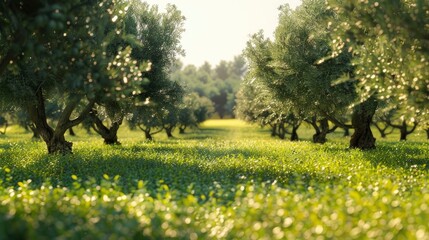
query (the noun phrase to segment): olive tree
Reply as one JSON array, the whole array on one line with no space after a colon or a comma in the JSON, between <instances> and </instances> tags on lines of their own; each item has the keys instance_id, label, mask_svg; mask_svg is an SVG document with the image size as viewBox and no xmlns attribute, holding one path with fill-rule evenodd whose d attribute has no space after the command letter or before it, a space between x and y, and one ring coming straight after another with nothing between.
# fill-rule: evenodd
<instances>
[{"instance_id":1,"label":"olive tree","mask_svg":"<svg viewBox=\"0 0 429 240\"><path fill-rule=\"evenodd\" d=\"M334 17L333 12L324 8L324 1L316 0L307 0L293 12L285 5L280 13L279 25L276 30L275 39L272 50L273 64L277 79L268 82L269 86L280 99L288 99L293 102L305 113L307 122L315 129L316 133L313 137L313 141L322 143L326 141L326 135L335 130L336 126L330 126L329 121L339 125L347 125L340 122L341 116L348 114L348 108L356 96L353 83L346 81L337 81L341 78L350 78L354 72L350 62L351 55L346 52L341 52L334 58L324 59L331 54L330 41L330 33L323 24L326 20ZM351 142L351 148L355 146Z\"/></svg>"},{"instance_id":2,"label":"olive tree","mask_svg":"<svg viewBox=\"0 0 429 240\"><path fill-rule=\"evenodd\" d=\"M180 38L183 31L183 22L184 18L176 7L172 5L168 6L165 12L160 12L157 6L151 6L146 3L136 0L130 2L130 6L123 23L124 27L123 31L126 36L132 36L132 38L119 39L108 46L112 47L132 45L133 53L130 55L131 61L142 62L146 62L150 64L146 72L142 72L142 77L145 79L143 89L138 89L130 95L126 95L119 99L114 99L108 98L103 102L99 103L97 107L93 109L91 116L93 124L93 129L103 137L105 143L110 144L118 144L117 134L118 130L126 116L137 112L133 108L140 108L146 100L155 101L160 92L171 92L171 87L178 87L167 80L170 68L175 61L178 55L182 54L182 50L180 44ZM147 106L144 106L143 112L147 111ZM166 129L171 129L175 127L168 127L166 123ZM159 112L156 108L153 112ZM176 109L172 108L171 112Z\"/></svg>"},{"instance_id":3,"label":"olive tree","mask_svg":"<svg viewBox=\"0 0 429 240\"><path fill-rule=\"evenodd\" d=\"M364 1L356 0L345 1L339 0L328 0L329 8L335 11L338 20L327 23L334 36L331 45L338 50L346 48L354 55L355 72L361 96L365 99L372 96L382 100L388 100L395 106L400 106L400 114L402 118L411 118L419 116L421 122L427 122L429 118L429 73L428 69L429 63L429 2L422 0L368 0Z\"/></svg>"},{"instance_id":4,"label":"olive tree","mask_svg":"<svg viewBox=\"0 0 429 240\"><path fill-rule=\"evenodd\" d=\"M199 96L196 92L186 94L183 98L182 103L179 108L179 133L183 134L188 127L198 127L198 125L208 119L214 112L214 106L210 99L203 97Z\"/></svg>"},{"instance_id":5,"label":"olive tree","mask_svg":"<svg viewBox=\"0 0 429 240\"><path fill-rule=\"evenodd\" d=\"M147 101L142 104L137 106L132 109L132 116L129 120L130 129L138 128L144 132L147 140L153 140L153 135L165 130L168 137L172 137L172 132L179 122L179 114L178 116L179 106L181 103L183 95L183 90L181 86L174 82L168 81L163 81L164 86L161 90L151 94L151 99L147 98Z\"/></svg>"},{"instance_id":6,"label":"olive tree","mask_svg":"<svg viewBox=\"0 0 429 240\"><path fill-rule=\"evenodd\" d=\"M252 70L245 77L237 94L237 102L235 112L237 117L251 123L258 123L261 127L268 126L271 128L271 136L273 137L277 136L281 139L284 139L287 133L291 135L290 140L294 141L298 140L298 136L297 131L301 123L300 119L296 117L296 113L293 113L293 108L291 107L291 103L280 101L274 98L273 94L260 80L252 75Z\"/></svg>"},{"instance_id":7,"label":"olive tree","mask_svg":"<svg viewBox=\"0 0 429 240\"><path fill-rule=\"evenodd\" d=\"M293 11L286 5L282 7L278 26L275 33L274 42L264 38L262 34L255 34L249 43L245 53L250 63L250 68L274 94L275 98L281 101L291 101L295 107L315 129L316 133L313 137L313 141L323 143L326 139L326 134L333 131L337 126L349 128L354 128L354 133L350 139L350 148L370 149L375 147L375 141L370 128L371 120L378 104L371 97L362 103L356 102L357 96L355 89L354 69L351 63L351 54L344 49L333 56L333 50L331 46L331 35L325 24L328 21L336 19L335 13L331 10L326 8L324 0L304 0L302 5ZM351 124L341 121L351 112ZM330 126L328 121L332 122L335 126Z\"/></svg>"},{"instance_id":8,"label":"olive tree","mask_svg":"<svg viewBox=\"0 0 429 240\"><path fill-rule=\"evenodd\" d=\"M70 153L72 149L72 143L65 140L64 133L70 128L82 122L88 115L96 102L106 97L117 98L132 93L134 89L141 88L141 72L148 67L141 63L129 61L132 50L130 46L108 49L109 43L118 38L124 38L122 25L123 19L127 12L129 2L120 0L84 1L74 0L61 2L53 1L0 1L0 75L0 101L6 104L17 106L27 111L39 134L46 144L49 153ZM61 111L56 126L50 125L47 120L46 112L46 101L55 96L61 96Z\"/></svg>"}]
</instances>

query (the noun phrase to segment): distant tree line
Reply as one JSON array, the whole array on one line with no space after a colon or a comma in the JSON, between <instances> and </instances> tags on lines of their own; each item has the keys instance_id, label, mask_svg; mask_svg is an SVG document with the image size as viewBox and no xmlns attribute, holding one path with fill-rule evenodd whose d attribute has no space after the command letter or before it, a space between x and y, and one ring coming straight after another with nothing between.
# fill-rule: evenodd
<instances>
[{"instance_id":1,"label":"distant tree line","mask_svg":"<svg viewBox=\"0 0 429 240\"><path fill-rule=\"evenodd\" d=\"M222 60L214 68L206 61L202 66L188 65L184 66L179 61L176 65L176 68L172 75L172 79L183 84L185 88L189 91L197 93L201 97L207 98L213 103L216 116L220 118L227 118L236 117L234 112L236 95L243 77L244 77L247 67L245 60L243 56L237 56L231 61Z\"/></svg>"},{"instance_id":2,"label":"distant tree line","mask_svg":"<svg viewBox=\"0 0 429 240\"><path fill-rule=\"evenodd\" d=\"M333 0L303 0L302 5L293 10L287 5L281 6L278 26L273 40L264 37L262 32L254 34L247 44L244 55L249 65L249 70L237 95L237 115L244 120L271 127L273 136L284 138L286 134L290 134L292 140L298 140L297 129L303 123L307 123L314 128L313 142L323 143L327 140L326 136L338 128L343 128L347 136L349 129L355 130L350 140L350 148L371 149L375 147L375 139L371 130L372 125L380 131L383 138L394 129L400 129L400 139L403 140L418 127L425 130L429 137L429 43L428 38L429 28L429 2L416 0L409 1L397 0L353 0L349 1Z\"/></svg>"}]
</instances>

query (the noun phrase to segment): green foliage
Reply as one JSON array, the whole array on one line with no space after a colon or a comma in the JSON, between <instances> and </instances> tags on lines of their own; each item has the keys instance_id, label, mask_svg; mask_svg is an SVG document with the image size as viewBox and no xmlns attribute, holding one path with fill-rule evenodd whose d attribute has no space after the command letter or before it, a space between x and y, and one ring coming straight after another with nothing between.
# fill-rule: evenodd
<instances>
[{"instance_id":1,"label":"green foliage","mask_svg":"<svg viewBox=\"0 0 429 240\"><path fill-rule=\"evenodd\" d=\"M408 114L423 115L427 121L429 101L428 59L429 53L428 35L429 27L429 2L422 0L369 0L361 1L355 0L349 1L329 0L329 7L336 12L338 20L329 22L330 29L335 35L332 44L338 51L346 48L355 55L354 62L361 89L360 95L364 98L376 93L379 99L395 99L395 105L401 105L402 114Z\"/></svg>"},{"instance_id":2,"label":"green foliage","mask_svg":"<svg viewBox=\"0 0 429 240\"><path fill-rule=\"evenodd\" d=\"M251 73L245 77L237 94L237 104L235 111L238 118L251 123L258 123L261 127L268 126L272 128L271 136L278 136L283 139L285 138L285 125L296 126L300 124L299 113L295 113L291 106L292 104L287 101L282 102L275 99L272 92L267 88L259 78L251 78ZM283 130L278 131L279 129Z\"/></svg>"},{"instance_id":3,"label":"green foliage","mask_svg":"<svg viewBox=\"0 0 429 240\"><path fill-rule=\"evenodd\" d=\"M136 103L129 110L131 114L130 122L130 126L134 128L138 127L145 132L148 139L152 139L151 135L164 129L174 129L178 122L178 109L176 106L180 104L183 96L183 88L176 82L170 80L171 69L178 55L184 54L180 44L180 35L184 31L183 26L184 18L179 10L173 5L168 5L165 13L159 12L158 7L149 5L138 1L133 1L132 7L129 17L126 22L130 34L135 34L140 44L133 49L133 57L139 61L146 61L150 62L150 69L141 75L149 81L142 90L136 94Z\"/></svg>"},{"instance_id":4,"label":"green foliage","mask_svg":"<svg viewBox=\"0 0 429 240\"><path fill-rule=\"evenodd\" d=\"M172 75L172 78L184 85L188 92L192 93L193 92L198 93L199 96L207 98L211 100L215 108L215 112L220 118L229 117L234 117L235 97L237 91L238 91L240 83L246 71L246 64L244 58L241 56L237 56L231 61L220 61L218 65L214 68L207 62L198 68L192 65L182 67L180 62Z\"/></svg>"},{"instance_id":5,"label":"green foliage","mask_svg":"<svg viewBox=\"0 0 429 240\"><path fill-rule=\"evenodd\" d=\"M191 93L183 97L183 102L178 111L179 127L183 133L187 127L197 127L201 123L208 119L212 115L214 111L213 103L209 99L205 97L201 97L196 93Z\"/></svg>"},{"instance_id":6,"label":"green foliage","mask_svg":"<svg viewBox=\"0 0 429 240\"><path fill-rule=\"evenodd\" d=\"M117 87L130 87L133 83L137 84L142 79L137 76L142 63L136 64L126 63L132 49L126 48L107 49L107 46L113 41L122 37L121 23L128 7L126 2L113 0L104 1L90 1L83 3L79 1L67 1L66 3L46 4L36 0L33 4L29 1L23 2L21 7L17 3L1 2L2 12L1 19L4 23L0 35L2 63L6 66L2 71L1 86L1 100L13 105L29 106L28 102L34 102L35 92L41 89L47 93L57 92L61 94L63 98L68 97L74 99L86 96L91 99L96 97L101 98L106 95L106 90L112 94ZM123 82L123 76L133 80L136 76L136 81Z\"/></svg>"},{"instance_id":7,"label":"green foliage","mask_svg":"<svg viewBox=\"0 0 429 240\"><path fill-rule=\"evenodd\" d=\"M10 138L0 138L0 239L50 239L54 238L83 239L105 238L126 239L198 239L275 239L312 238L331 239L393 238L422 239L427 238L429 233L427 222L429 218L428 159L428 142L416 139L410 142L393 142L389 139L381 142L376 150L365 152L357 150L345 150L346 145L341 136L324 145L315 145L308 142L285 142L265 137L266 132L235 120L204 122L199 133L186 135L187 139L177 139L142 143L136 132L120 132L122 147L107 147L87 136L75 138L76 148L75 154L66 156L47 155L39 149L41 143L25 141L29 136L18 131L12 132Z\"/></svg>"},{"instance_id":8,"label":"green foliage","mask_svg":"<svg viewBox=\"0 0 429 240\"><path fill-rule=\"evenodd\" d=\"M342 53L338 56L325 61L320 61L331 54L331 49L329 43L329 32L323 27L323 23L333 15L331 11L325 9L324 1L304 1L302 5L293 11L286 6L282 7L274 42L264 38L262 33L255 34L249 42L245 51L245 55L249 62L250 67L250 78L257 79L273 93L273 99L285 103L289 103L295 111L304 113L304 118L315 116L337 116L344 113L355 97L353 84L349 82L334 84L341 76L353 72L350 63L350 54Z\"/></svg>"},{"instance_id":9,"label":"green foliage","mask_svg":"<svg viewBox=\"0 0 429 240\"><path fill-rule=\"evenodd\" d=\"M76 0L59 3L48 1L28 1L14 2L4 1L0 3L1 10L0 21L2 25L0 33L0 74L0 103L21 108L28 112L29 116L37 131L45 142L50 153L70 153L72 149L72 143L64 141L64 133L68 129L82 122L89 113L96 102L100 103L106 100L115 101L134 96L136 92L142 91L143 83L142 72L147 71L147 62L138 62L131 58L132 50L131 44L114 45L136 37L127 35L123 28L130 2L120 0L90 1L80 1ZM63 99L55 104L61 107L58 111L58 122L54 127L47 122L46 110L47 102L53 99Z\"/></svg>"}]
</instances>

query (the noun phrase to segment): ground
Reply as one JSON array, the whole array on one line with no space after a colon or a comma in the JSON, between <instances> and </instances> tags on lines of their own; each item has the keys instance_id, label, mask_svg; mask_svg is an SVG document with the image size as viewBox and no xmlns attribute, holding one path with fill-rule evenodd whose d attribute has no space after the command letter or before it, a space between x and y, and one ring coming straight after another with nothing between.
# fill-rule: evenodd
<instances>
[{"instance_id":1,"label":"ground","mask_svg":"<svg viewBox=\"0 0 429 240\"><path fill-rule=\"evenodd\" d=\"M145 142L143 133L125 128L119 133L120 146L105 146L101 138L94 135L87 136L84 130L76 129L77 137L68 137L74 144L74 154L67 156L49 156L42 142L30 141L31 134L13 126L5 136L0 136L0 239L140 239L144 238L215 239L291 239L295 238L386 239L429 239L429 196L428 179L429 144L423 133L413 134L408 142L399 142L395 135L377 142L377 150L365 151L347 149L349 139L342 137L341 131L328 136L329 141L323 145L310 143L312 129L303 127L299 133L303 141L293 142L270 138L269 130L246 124L237 120L209 120L200 127L184 135L175 134L176 139L167 139L164 134L156 135L153 142Z\"/></svg>"}]
</instances>

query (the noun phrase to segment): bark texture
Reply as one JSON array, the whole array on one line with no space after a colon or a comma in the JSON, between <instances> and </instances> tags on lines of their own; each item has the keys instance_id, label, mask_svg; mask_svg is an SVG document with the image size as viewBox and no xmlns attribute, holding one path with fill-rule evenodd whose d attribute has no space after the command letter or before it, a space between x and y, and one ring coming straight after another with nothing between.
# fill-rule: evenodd
<instances>
[{"instance_id":1,"label":"bark texture","mask_svg":"<svg viewBox=\"0 0 429 240\"><path fill-rule=\"evenodd\" d=\"M67 154L72 152L72 143L65 141L64 134L68 128L65 128L63 123L60 119L55 130L47 124L47 119L45 111L45 107L43 94L40 89L36 94L36 101L34 105L29 106L28 111L30 117L33 123L35 124L36 130L47 146L48 154L58 153L63 154Z\"/></svg>"},{"instance_id":2,"label":"bark texture","mask_svg":"<svg viewBox=\"0 0 429 240\"><path fill-rule=\"evenodd\" d=\"M179 129L179 134L185 134L185 129L188 127L184 126L180 126Z\"/></svg>"},{"instance_id":3,"label":"bark texture","mask_svg":"<svg viewBox=\"0 0 429 240\"><path fill-rule=\"evenodd\" d=\"M299 141L299 139L297 131L300 125L299 123L298 125L294 125L292 128L292 130L290 140L293 141Z\"/></svg>"},{"instance_id":4,"label":"bark texture","mask_svg":"<svg viewBox=\"0 0 429 240\"><path fill-rule=\"evenodd\" d=\"M355 107L352 116L352 124L354 129L354 133L351 137L350 144L350 148L355 148L365 150L370 149L374 149L376 140L373 135L370 126L377 107L377 101L372 97L367 100L361 103Z\"/></svg>"},{"instance_id":5,"label":"bark texture","mask_svg":"<svg viewBox=\"0 0 429 240\"><path fill-rule=\"evenodd\" d=\"M166 133L168 138L173 138L174 136L172 134L173 129L174 131L174 126L166 126L168 127L164 127Z\"/></svg>"},{"instance_id":6,"label":"bark texture","mask_svg":"<svg viewBox=\"0 0 429 240\"><path fill-rule=\"evenodd\" d=\"M115 144L119 145L120 143L118 140L117 133L123 121L123 117L122 116L118 119L110 124L110 127L105 126L102 120L97 116L95 111L92 111L90 115L93 122L92 128L104 139L104 143L108 145L115 145Z\"/></svg>"},{"instance_id":7,"label":"bark texture","mask_svg":"<svg viewBox=\"0 0 429 240\"><path fill-rule=\"evenodd\" d=\"M334 131L336 127L335 126L332 130L330 129L329 128L329 123L327 119L326 118L319 120L319 126L316 121L314 117L310 125L312 125L316 132L313 136L313 142L316 143L320 143L322 144L326 142L327 140L326 135L327 137L327 134Z\"/></svg>"},{"instance_id":8,"label":"bark texture","mask_svg":"<svg viewBox=\"0 0 429 240\"><path fill-rule=\"evenodd\" d=\"M416 128L418 124L416 123L418 122L414 122L412 127L409 131L408 128L406 121L405 120L402 123L401 127L400 125L400 140L403 141L407 140L407 136L415 131Z\"/></svg>"},{"instance_id":9,"label":"bark texture","mask_svg":"<svg viewBox=\"0 0 429 240\"><path fill-rule=\"evenodd\" d=\"M63 155L72 153L72 143L65 140L64 136L66 131L70 128L82 122L83 120L88 114L94 103L91 100L77 118L70 120L70 117L72 113L76 108L80 101L78 98L70 100L63 110L60 116L57 124L55 129L49 126L46 115L45 110L45 101L42 90L41 88L36 91L35 101L34 104L29 105L27 109L30 119L34 123L36 131L46 144L47 148L49 154L63 154Z\"/></svg>"},{"instance_id":10,"label":"bark texture","mask_svg":"<svg viewBox=\"0 0 429 240\"><path fill-rule=\"evenodd\" d=\"M153 140L152 134L150 132L150 128L148 131L144 131L146 140L151 141Z\"/></svg>"}]
</instances>

